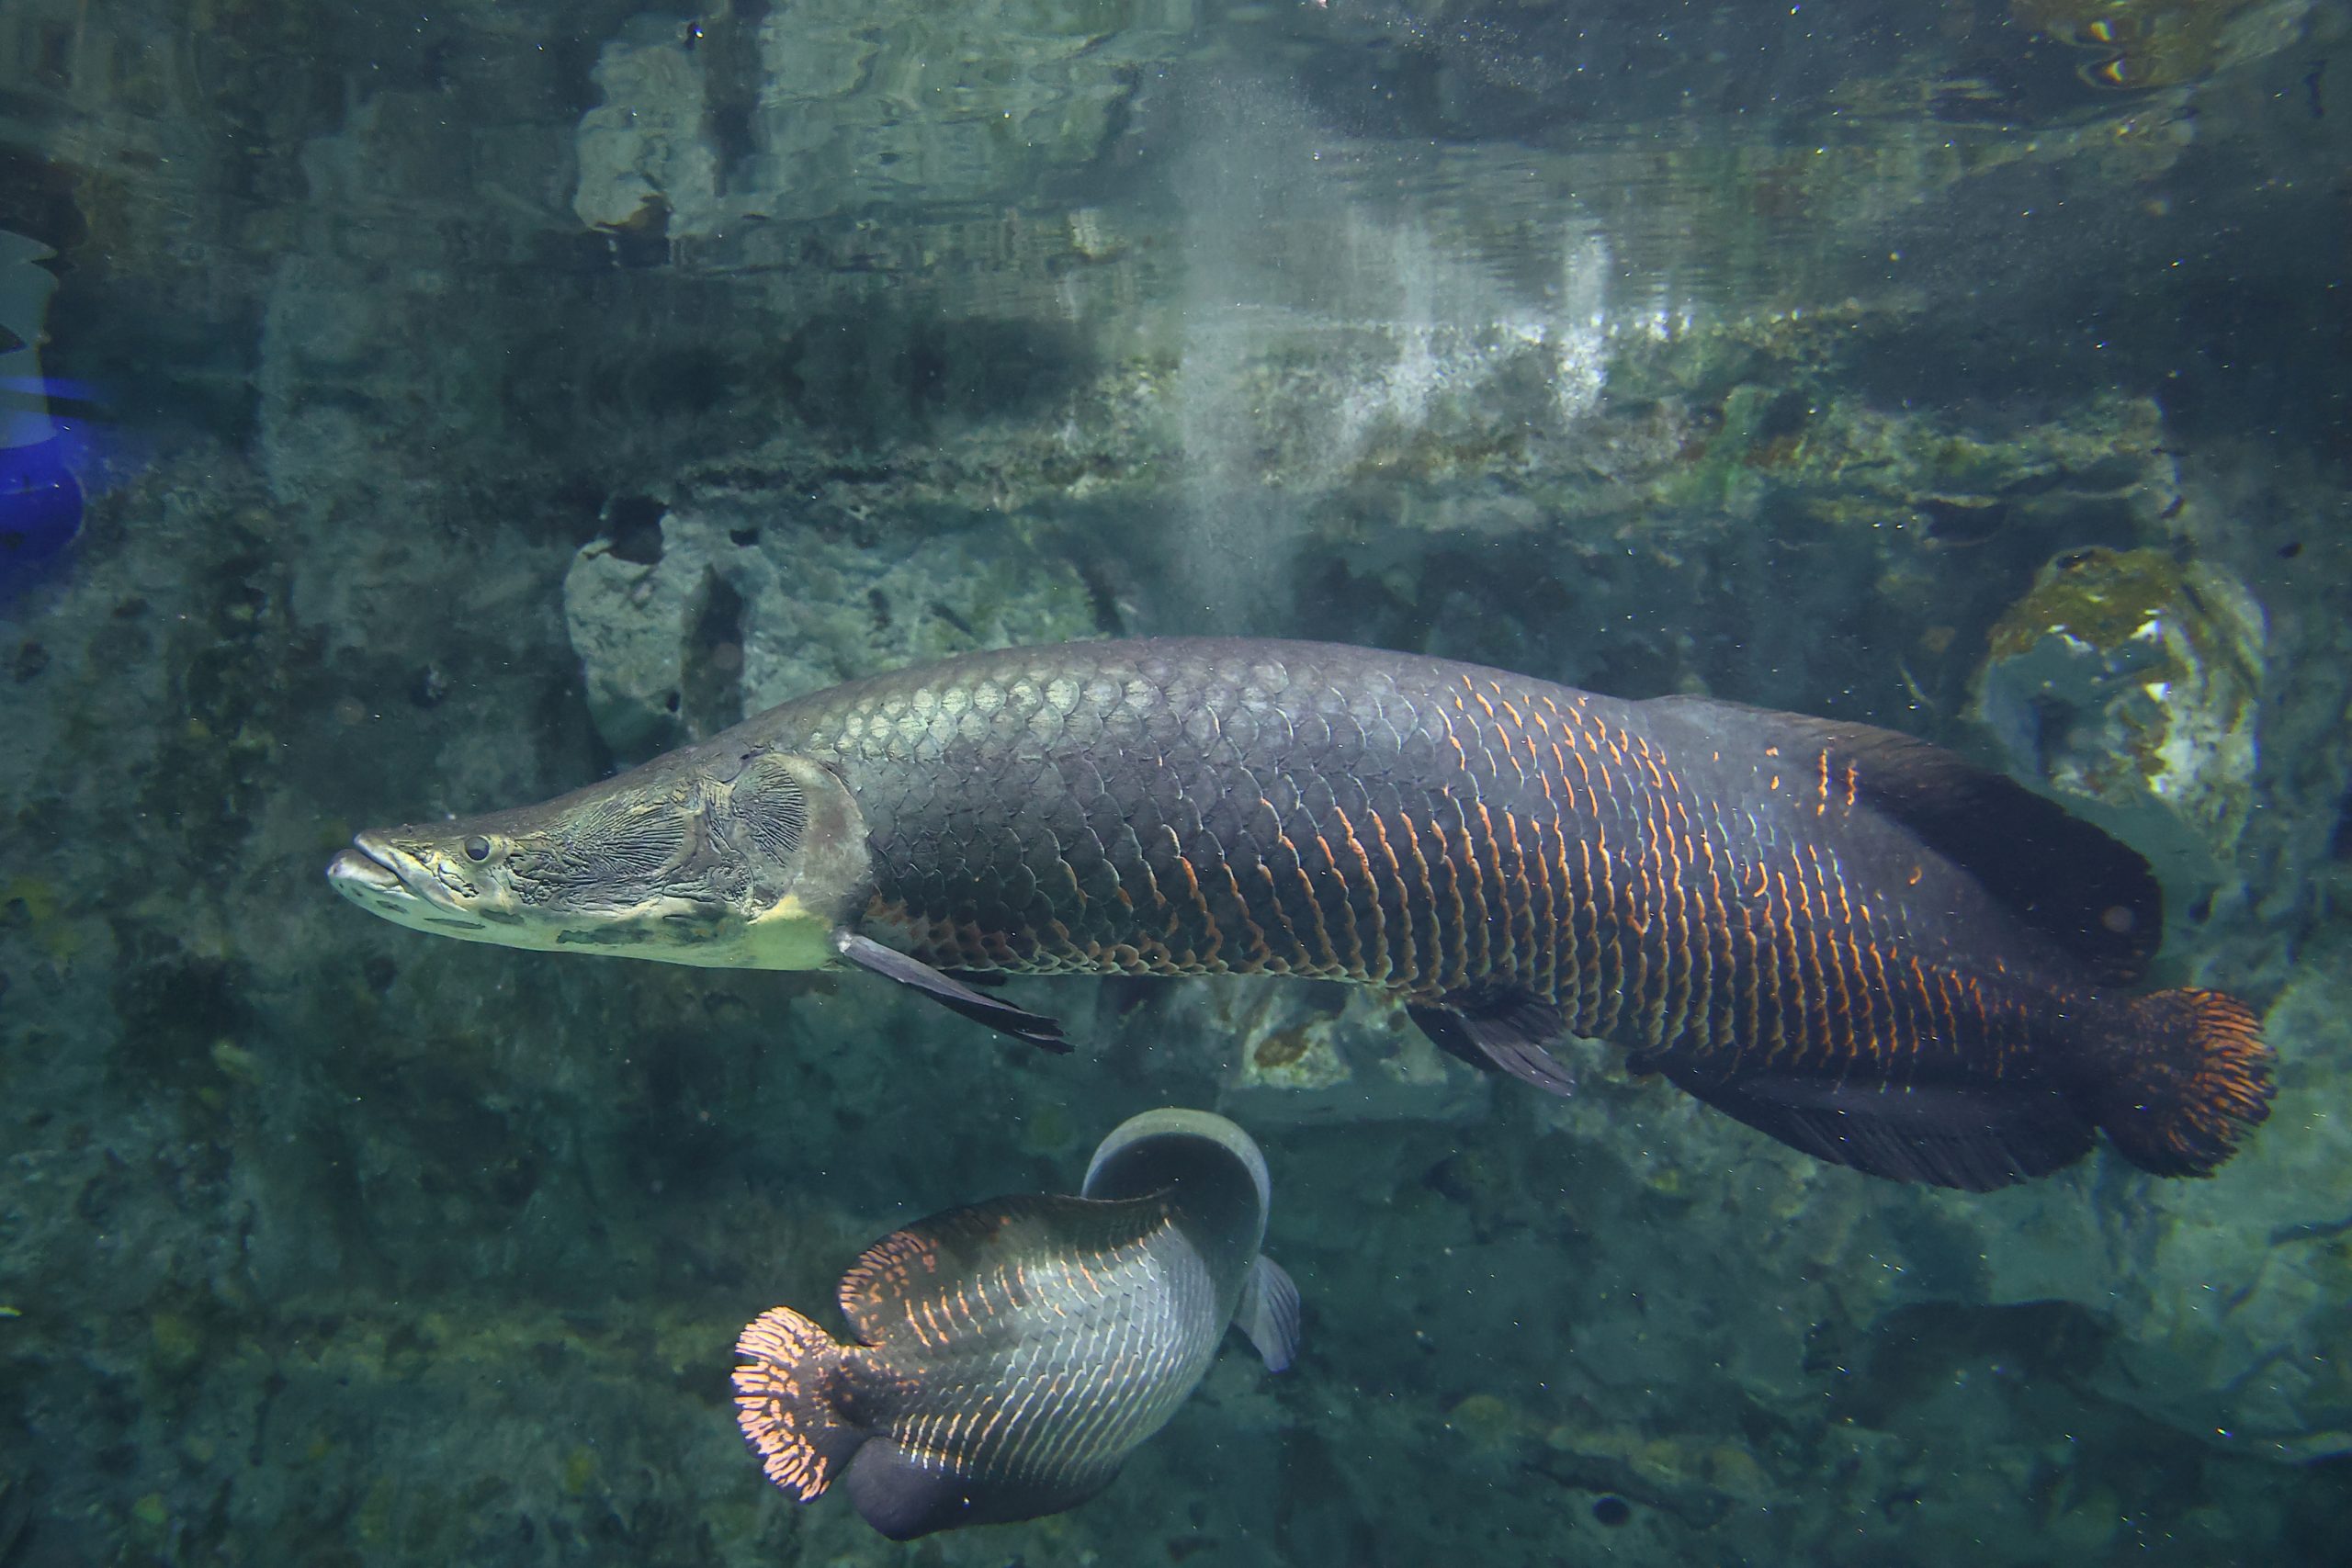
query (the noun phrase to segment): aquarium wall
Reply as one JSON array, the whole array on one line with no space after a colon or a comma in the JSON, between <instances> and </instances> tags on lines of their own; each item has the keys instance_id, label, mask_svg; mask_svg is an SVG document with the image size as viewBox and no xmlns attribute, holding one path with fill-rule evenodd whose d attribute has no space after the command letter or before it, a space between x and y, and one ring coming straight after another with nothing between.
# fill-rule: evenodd
<instances>
[{"instance_id":1,"label":"aquarium wall","mask_svg":"<svg viewBox=\"0 0 2352 1568\"><path fill-rule=\"evenodd\" d=\"M2335 1561L2352 1497L2352 13L2331 0L1873 0L1835 5L1168 0L720 0L703 11L466 0L424 12L267 0L12 0L0 42L0 1568L125 1563L1432 1563L2183 1564ZM321 875L356 830L544 800L837 682L983 648L1193 634L1308 638L1458 659L1626 698L1694 694L1900 729L2009 774L2145 855L2165 894L2155 982L2245 998L2278 1055L2270 1118L2210 1180L2153 1178L2107 1149L2050 1178L1981 1195L1891 1182L1814 1160L1698 1103L1608 1044L1577 1044L1565 1099L1470 1068L1366 988L1272 978L1015 977L1001 995L1061 1019L1076 1051L1040 1053L852 968L764 974L445 942L368 918ZM729 1393L738 1329L778 1303L821 1314L862 1247L918 1216L1002 1194L1073 1193L1114 1124L1159 1104L1220 1110L1255 1135L1272 1174L1267 1249L1298 1283L1305 1348L1278 1376L1238 1341L1107 1491L1067 1513L891 1544L837 1496L802 1506L762 1479Z\"/></svg>"}]
</instances>

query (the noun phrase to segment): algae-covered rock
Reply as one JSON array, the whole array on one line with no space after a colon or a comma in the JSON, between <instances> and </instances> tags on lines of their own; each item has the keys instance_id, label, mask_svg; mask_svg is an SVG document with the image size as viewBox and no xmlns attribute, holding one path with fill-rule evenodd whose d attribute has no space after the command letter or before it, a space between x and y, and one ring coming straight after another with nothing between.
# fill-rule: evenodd
<instances>
[{"instance_id":1,"label":"algae-covered rock","mask_svg":"<svg viewBox=\"0 0 2352 1568\"><path fill-rule=\"evenodd\" d=\"M1253 1125L1292 1125L1418 1120L1467 1122L1483 1117L1490 1102L1492 1080L1444 1057L1399 1008L1358 988L1346 991L1344 1005L1335 1010L1299 988L1259 984L1218 988L1203 996L1204 1032L1227 1058L1227 1075L1219 1094L1220 1108Z\"/></svg>"},{"instance_id":2,"label":"algae-covered rock","mask_svg":"<svg viewBox=\"0 0 2352 1568\"><path fill-rule=\"evenodd\" d=\"M2092 549L2060 557L1994 628L1975 688L1973 716L1994 734L2016 767L2048 784L2066 804L2107 826L2151 857L2175 894L2210 888L2222 876L2252 807L2265 626L2262 611L2241 583L2220 568L2200 562L2183 564L2162 551Z\"/></svg>"}]
</instances>

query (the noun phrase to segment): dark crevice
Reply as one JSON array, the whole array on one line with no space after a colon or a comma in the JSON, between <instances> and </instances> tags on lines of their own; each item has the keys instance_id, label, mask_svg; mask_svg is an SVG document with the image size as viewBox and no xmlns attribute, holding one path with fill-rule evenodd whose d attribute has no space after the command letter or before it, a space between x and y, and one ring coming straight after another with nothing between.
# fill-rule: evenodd
<instances>
[{"instance_id":1,"label":"dark crevice","mask_svg":"<svg viewBox=\"0 0 2352 1568\"><path fill-rule=\"evenodd\" d=\"M707 580L702 607L686 642L678 708L688 738L701 739L734 725L743 714L742 675L746 602L729 581L714 575Z\"/></svg>"},{"instance_id":2,"label":"dark crevice","mask_svg":"<svg viewBox=\"0 0 2352 1568\"><path fill-rule=\"evenodd\" d=\"M610 542L610 554L625 561L648 566L658 564L662 558L663 543L661 525L667 510L660 501L643 495L634 494L614 497L605 509L604 533Z\"/></svg>"}]
</instances>

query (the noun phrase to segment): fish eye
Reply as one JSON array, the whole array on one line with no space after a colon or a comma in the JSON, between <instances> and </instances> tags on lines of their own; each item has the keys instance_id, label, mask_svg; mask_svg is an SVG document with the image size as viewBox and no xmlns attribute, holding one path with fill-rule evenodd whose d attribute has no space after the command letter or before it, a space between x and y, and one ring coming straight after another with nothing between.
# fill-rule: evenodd
<instances>
[{"instance_id":1,"label":"fish eye","mask_svg":"<svg viewBox=\"0 0 2352 1568\"><path fill-rule=\"evenodd\" d=\"M468 859L479 863L487 860L491 852L491 843L484 836L473 835L464 840L462 847Z\"/></svg>"}]
</instances>

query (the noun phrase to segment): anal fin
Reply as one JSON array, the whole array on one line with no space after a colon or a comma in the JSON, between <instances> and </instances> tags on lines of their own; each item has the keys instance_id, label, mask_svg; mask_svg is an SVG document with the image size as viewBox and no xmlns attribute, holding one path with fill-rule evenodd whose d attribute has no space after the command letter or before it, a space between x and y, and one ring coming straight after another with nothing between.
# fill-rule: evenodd
<instances>
[{"instance_id":1,"label":"anal fin","mask_svg":"<svg viewBox=\"0 0 2352 1568\"><path fill-rule=\"evenodd\" d=\"M834 947L845 961L921 991L960 1014L1049 1051L1065 1054L1071 1049L1057 1021L989 997L922 962L846 929L834 935Z\"/></svg>"},{"instance_id":2,"label":"anal fin","mask_svg":"<svg viewBox=\"0 0 2352 1568\"><path fill-rule=\"evenodd\" d=\"M1651 1063L1670 1081L1711 1106L1806 1155L1883 1178L1984 1192L2051 1173L2082 1158L2093 1145L2093 1127L2057 1089L2037 1086L1887 1085L1770 1076L1716 1077L1670 1060Z\"/></svg>"},{"instance_id":3,"label":"anal fin","mask_svg":"<svg viewBox=\"0 0 2352 1568\"><path fill-rule=\"evenodd\" d=\"M844 1486L854 1505L871 1528L893 1541L904 1541L975 1521L975 1489L968 1478L953 1469L916 1461L892 1442L879 1442L860 1450L848 1467Z\"/></svg>"},{"instance_id":4,"label":"anal fin","mask_svg":"<svg viewBox=\"0 0 2352 1568\"><path fill-rule=\"evenodd\" d=\"M877 1439L856 1451L842 1482L855 1508L870 1526L891 1540L906 1541L952 1528L1031 1519L1070 1508L1105 1488L1119 1472L1117 1463L1078 1468L1064 1475L982 1476L933 1456L917 1459L894 1441Z\"/></svg>"}]
</instances>

